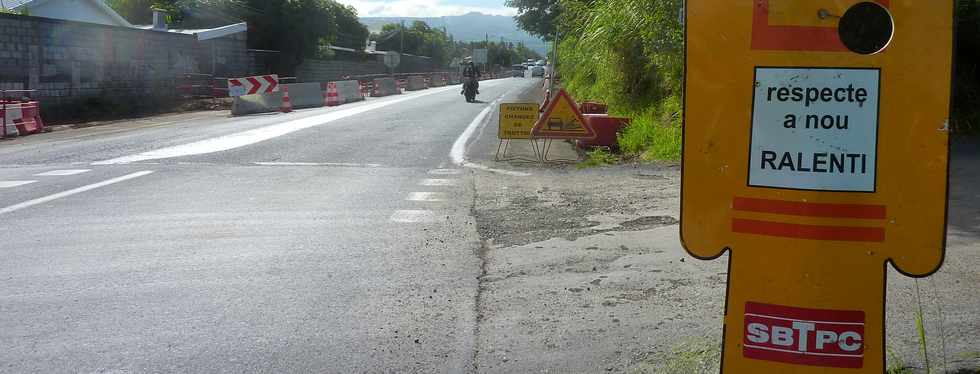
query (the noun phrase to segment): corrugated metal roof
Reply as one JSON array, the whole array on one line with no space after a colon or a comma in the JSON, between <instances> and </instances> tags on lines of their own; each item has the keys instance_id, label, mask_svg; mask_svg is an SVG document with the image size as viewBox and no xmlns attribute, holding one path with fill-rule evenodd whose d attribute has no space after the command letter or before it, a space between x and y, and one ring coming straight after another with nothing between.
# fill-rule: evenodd
<instances>
[{"instance_id":1,"label":"corrugated metal roof","mask_svg":"<svg viewBox=\"0 0 980 374\"><path fill-rule=\"evenodd\" d=\"M8 9L11 9L16 8L26 3L33 1L34 0L2 0L3 6Z\"/></svg>"}]
</instances>

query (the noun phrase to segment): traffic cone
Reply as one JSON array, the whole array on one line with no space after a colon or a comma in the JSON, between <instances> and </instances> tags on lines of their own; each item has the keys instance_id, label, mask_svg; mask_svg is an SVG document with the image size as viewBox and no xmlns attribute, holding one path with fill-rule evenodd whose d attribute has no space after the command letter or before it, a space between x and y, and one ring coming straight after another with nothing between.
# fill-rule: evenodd
<instances>
[{"instance_id":1,"label":"traffic cone","mask_svg":"<svg viewBox=\"0 0 980 374\"><path fill-rule=\"evenodd\" d=\"M340 102L338 90L335 82L327 82L327 88L325 104L327 106L337 106L341 104Z\"/></svg>"},{"instance_id":2,"label":"traffic cone","mask_svg":"<svg viewBox=\"0 0 980 374\"><path fill-rule=\"evenodd\" d=\"M290 99L287 86L283 85L282 88L283 92L283 96L282 105L280 108L280 112L284 113L288 113L293 111L293 107Z\"/></svg>"}]
</instances>

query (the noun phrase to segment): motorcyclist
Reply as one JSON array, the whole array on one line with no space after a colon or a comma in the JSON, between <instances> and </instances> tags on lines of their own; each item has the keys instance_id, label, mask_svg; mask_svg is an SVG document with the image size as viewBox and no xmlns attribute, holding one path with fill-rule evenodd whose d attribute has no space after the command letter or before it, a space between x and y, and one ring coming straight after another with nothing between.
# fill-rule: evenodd
<instances>
[{"instance_id":1,"label":"motorcyclist","mask_svg":"<svg viewBox=\"0 0 980 374\"><path fill-rule=\"evenodd\" d=\"M479 69L475 63L473 62L472 57L466 57L462 65L462 75L466 78L467 84L471 84L475 86L474 89L477 94L479 94L479 78L481 74ZM465 94L465 85L462 94Z\"/></svg>"}]
</instances>

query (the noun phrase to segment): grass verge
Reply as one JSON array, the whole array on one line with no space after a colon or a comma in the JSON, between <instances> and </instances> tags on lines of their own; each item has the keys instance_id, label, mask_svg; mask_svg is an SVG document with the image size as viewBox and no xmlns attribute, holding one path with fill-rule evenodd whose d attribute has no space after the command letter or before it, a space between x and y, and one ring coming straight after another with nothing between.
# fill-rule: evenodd
<instances>
[{"instance_id":1,"label":"grass verge","mask_svg":"<svg viewBox=\"0 0 980 374\"><path fill-rule=\"evenodd\" d=\"M682 130L681 104L679 97L671 97L664 100L660 106L641 113L626 114L634 120L620 135L618 141L620 148L626 157L638 158L644 161L677 161L681 158Z\"/></svg>"}]
</instances>

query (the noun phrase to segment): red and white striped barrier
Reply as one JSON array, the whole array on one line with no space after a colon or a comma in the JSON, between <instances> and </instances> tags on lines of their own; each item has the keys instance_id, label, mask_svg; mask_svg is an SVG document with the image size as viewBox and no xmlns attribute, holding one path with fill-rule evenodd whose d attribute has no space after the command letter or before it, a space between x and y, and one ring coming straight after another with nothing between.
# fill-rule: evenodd
<instances>
[{"instance_id":1,"label":"red and white striped barrier","mask_svg":"<svg viewBox=\"0 0 980 374\"><path fill-rule=\"evenodd\" d=\"M336 106L341 105L338 91L336 82L328 82L325 97L325 106Z\"/></svg>"},{"instance_id":2,"label":"red and white striped barrier","mask_svg":"<svg viewBox=\"0 0 980 374\"><path fill-rule=\"evenodd\" d=\"M0 103L0 123L4 124L0 128L0 136L5 137L13 137L39 133L44 131L44 124L40 114L39 102L34 101L28 102L18 102Z\"/></svg>"},{"instance_id":3,"label":"red and white striped barrier","mask_svg":"<svg viewBox=\"0 0 980 374\"><path fill-rule=\"evenodd\" d=\"M233 78L228 80L229 96L234 97L247 95L266 94L279 91L279 76L274 75L268 75L239 78Z\"/></svg>"}]
</instances>

